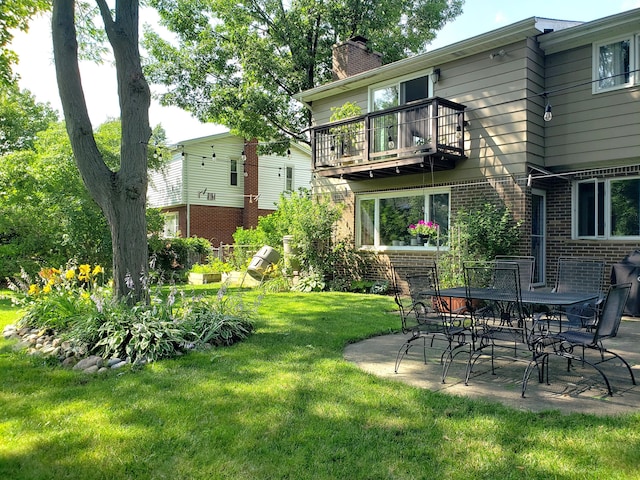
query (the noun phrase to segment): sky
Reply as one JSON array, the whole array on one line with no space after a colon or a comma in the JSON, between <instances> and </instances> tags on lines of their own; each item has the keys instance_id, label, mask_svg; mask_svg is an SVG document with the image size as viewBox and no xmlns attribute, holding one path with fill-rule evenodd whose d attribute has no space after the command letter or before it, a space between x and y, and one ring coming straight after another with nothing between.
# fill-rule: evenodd
<instances>
[{"instance_id":1,"label":"sky","mask_svg":"<svg viewBox=\"0 0 640 480\"><path fill-rule=\"evenodd\" d=\"M640 0L539 0L535 1L501 0L466 0L462 14L440 31L427 50L433 50L534 16L555 19L579 21L590 21L640 7ZM41 16L33 21L28 33L17 33L11 47L18 53L20 61L15 70L21 76L20 87L31 91L38 102L47 102L63 116L55 76L49 19ZM106 120L119 117L115 69L111 64L96 65L84 61L80 67L90 117L95 128ZM186 112L176 107L161 107L157 101L153 101L150 110L150 119L152 127L161 124L166 131L168 143L175 144L181 141L222 132L225 128L211 123L203 124ZM142 21L152 21L155 16L142 14ZM152 92L160 92L159 87L151 85Z\"/></svg>"}]
</instances>

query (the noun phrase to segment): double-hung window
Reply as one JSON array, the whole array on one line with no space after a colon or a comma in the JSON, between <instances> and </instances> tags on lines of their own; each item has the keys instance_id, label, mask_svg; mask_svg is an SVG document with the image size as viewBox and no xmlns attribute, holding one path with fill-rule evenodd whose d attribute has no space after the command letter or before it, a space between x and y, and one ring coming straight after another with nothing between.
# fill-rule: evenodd
<instances>
[{"instance_id":1,"label":"double-hung window","mask_svg":"<svg viewBox=\"0 0 640 480\"><path fill-rule=\"evenodd\" d=\"M417 239L409 231L409 226L422 220L436 222L439 226L439 236L433 240L441 245L447 244L450 214L450 191L446 189L430 189L426 190L414 190L399 192L389 192L359 195L357 201L357 241L359 246L366 247L421 246L425 244L418 245Z\"/></svg>"},{"instance_id":2,"label":"double-hung window","mask_svg":"<svg viewBox=\"0 0 640 480\"><path fill-rule=\"evenodd\" d=\"M574 230L576 238L627 239L640 239L640 178L636 177L623 177L625 178L597 179L575 183L574 188Z\"/></svg>"},{"instance_id":3,"label":"double-hung window","mask_svg":"<svg viewBox=\"0 0 640 480\"><path fill-rule=\"evenodd\" d=\"M595 44L593 46L593 75L594 79L593 88L593 93L612 90L629 86L638 82L639 77L635 71L638 67L640 63L638 56L638 45L640 42L640 34L630 35L625 36Z\"/></svg>"}]
</instances>

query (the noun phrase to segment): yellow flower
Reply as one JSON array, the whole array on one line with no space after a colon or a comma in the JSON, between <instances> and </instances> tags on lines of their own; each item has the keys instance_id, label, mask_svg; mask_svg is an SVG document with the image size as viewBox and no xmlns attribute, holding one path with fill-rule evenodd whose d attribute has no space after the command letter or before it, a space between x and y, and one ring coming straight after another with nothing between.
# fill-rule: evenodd
<instances>
[{"instance_id":1,"label":"yellow flower","mask_svg":"<svg viewBox=\"0 0 640 480\"><path fill-rule=\"evenodd\" d=\"M75 271L74 269L70 269L66 271L65 276L66 279L69 280L73 279L75 276Z\"/></svg>"},{"instance_id":2,"label":"yellow flower","mask_svg":"<svg viewBox=\"0 0 640 480\"><path fill-rule=\"evenodd\" d=\"M28 295L36 295L40 293L40 289L38 285L36 284L31 284L28 291Z\"/></svg>"},{"instance_id":3,"label":"yellow flower","mask_svg":"<svg viewBox=\"0 0 640 480\"><path fill-rule=\"evenodd\" d=\"M43 293L47 294L51 292L52 289L51 284L52 283L47 283L43 288Z\"/></svg>"},{"instance_id":4,"label":"yellow flower","mask_svg":"<svg viewBox=\"0 0 640 480\"><path fill-rule=\"evenodd\" d=\"M101 273L104 273L104 269L99 265L96 265L93 270L92 275L95 276Z\"/></svg>"},{"instance_id":5,"label":"yellow flower","mask_svg":"<svg viewBox=\"0 0 640 480\"><path fill-rule=\"evenodd\" d=\"M82 281L87 280L89 279L89 275L91 271L91 268L89 264L83 264L79 266L79 270L78 279Z\"/></svg>"},{"instance_id":6,"label":"yellow flower","mask_svg":"<svg viewBox=\"0 0 640 480\"><path fill-rule=\"evenodd\" d=\"M85 299L85 300L90 298L90 294L88 292L84 292L81 294L81 298Z\"/></svg>"}]
</instances>

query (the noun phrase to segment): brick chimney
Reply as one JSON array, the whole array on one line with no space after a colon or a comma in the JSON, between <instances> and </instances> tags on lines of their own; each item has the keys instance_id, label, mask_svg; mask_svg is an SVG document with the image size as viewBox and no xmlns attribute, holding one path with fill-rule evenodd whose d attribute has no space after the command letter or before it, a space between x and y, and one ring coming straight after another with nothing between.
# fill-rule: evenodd
<instances>
[{"instance_id":1,"label":"brick chimney","mask_svg":"<svg viewBox=\"0 0 640 480\"><path fill-rule=\"evenodd\" d=\"M366 45L368 40L360 36L356 36L342 43L333 46L332 66L333 80L339 80L382 66L382 54L375 52L371 52Z\"/></svg>"}]
</instances>

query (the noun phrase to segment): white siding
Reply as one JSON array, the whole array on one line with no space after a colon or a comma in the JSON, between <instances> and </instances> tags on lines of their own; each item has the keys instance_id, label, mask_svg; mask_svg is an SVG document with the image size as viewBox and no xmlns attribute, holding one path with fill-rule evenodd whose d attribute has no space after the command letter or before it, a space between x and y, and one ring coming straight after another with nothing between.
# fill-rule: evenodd
<instances>
[{"instance_id":1,"label":"white siding","mask_svg":"<svg viewBox=\"0 0 640 480\"><path fill-rule=\"evenodd\" d=\"M274 210L282 192L285 191L286 167L293 167L293 189L294 191L301 187L310 188L312 176L310 154L292 145L290 156L262 155L259 158L259 183L258 190L260 195L259 200L259 208Z\"/></svg>"},{"instance_id":2,"label":"white siding","mask_svg":"<svg viewBox=\"0 0 640 480\"><path fill-rule=\"evenodd\" d=\"M237 137L229 136L213 141L213 148L211 143L204 142L185 145L185 187L190 205L221 206L243 208L244 180L241 156L243 148L243 140ZM230 185L230 159L236 159L238 163L238 177L236 186ZM214 151L216 155L215 159L211 158Z\"/></svg>"},{"instance_id":3,"label":"white siding","mask_svg":"<svg viewBox=\"0 0 640 480\"><path fill-rule=\"evenodd\" d=\"M147 198L149 207L154 208L169 207L184 204L183 196L182 167L182 157L180 153L174 153L172 158L161 170L150 173Z\"/></svg>"}]
</instances>

